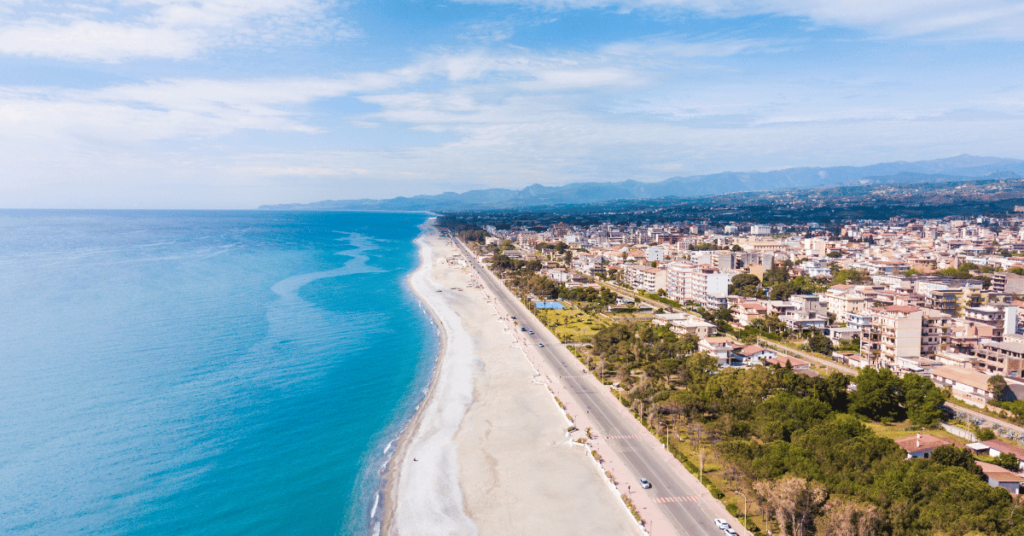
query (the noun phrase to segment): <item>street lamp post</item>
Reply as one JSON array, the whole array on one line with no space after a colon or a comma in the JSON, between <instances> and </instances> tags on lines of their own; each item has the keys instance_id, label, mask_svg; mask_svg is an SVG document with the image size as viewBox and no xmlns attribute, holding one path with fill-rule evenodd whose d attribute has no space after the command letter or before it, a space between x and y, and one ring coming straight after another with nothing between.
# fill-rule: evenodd
<instances>
[{"instance_id":1,"label":"street lamp post","mask_svg":"<svg viewBox=\"0 0 1024 536\"><path fill-rule=\"evenodd\" d=\"M747 499L746 495L738 490L734 490L735 493L739 494L744 497L744 528L749 534L749 530L747 527Z\"/></svg>"}]
</instances>

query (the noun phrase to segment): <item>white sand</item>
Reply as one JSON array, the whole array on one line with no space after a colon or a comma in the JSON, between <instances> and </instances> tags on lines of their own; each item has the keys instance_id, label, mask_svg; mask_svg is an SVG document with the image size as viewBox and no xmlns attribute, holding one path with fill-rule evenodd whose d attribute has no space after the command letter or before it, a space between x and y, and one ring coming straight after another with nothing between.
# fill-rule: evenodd
<instances>
[{"instance_id":1,"label":"white sand","mask_svg":"<svg viewBox=\"0 0 1024 536\"><path fill-rule=\"evenodd\" d=\"M421 255L421 266L409 279L411 287L432 313L441 330L442 349L429 393L403 437L392 463L383 530L389 533L413 535L477 535L476 528L465 512L458 476L458 466L454 437L472 400L472 376L479 362L474 355L474 345L457 314L447 303L452 295L451 287L444 287L437 281L451 270L438 269L437 260L444 258L444 252L434 252L443 242L431 231L417 239Z\"/></svg>"},{"instance_id":2,"label":"white sand","mask_svg":"<svg viewBox=\"0 0 1024 536\"><path fill-rule=\"evenodd\" d=\"M429 395L404 436L390 473L385 532L398 535L463 534L503 535L640 534L637 527L584 449L569 443L565 433L567 422L543 383L534 381L533 370L520 348L513 348L511 335L481 289L470 287L474 279L470 271L436 262L459 252L450 242L430 233L420 239L425 264L409 281L443 327L445 345Z\"/></svg>"}]
</instances>

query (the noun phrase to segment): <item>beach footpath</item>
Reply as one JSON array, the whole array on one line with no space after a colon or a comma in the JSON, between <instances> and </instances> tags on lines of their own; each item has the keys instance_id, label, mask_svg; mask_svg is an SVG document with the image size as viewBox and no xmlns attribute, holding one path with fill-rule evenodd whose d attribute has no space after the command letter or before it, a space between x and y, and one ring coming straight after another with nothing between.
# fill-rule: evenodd
<instances>
[{"instance_id":1,"label":"beach footpath","mask_svg":"<svg viewBox=\"0 0 1024 536\"><path fill-rule=\"evenodd\" d=\"M383 533L406 535L452 534L639 535L641 530L585 446L573 440L567 432L570 422L556 403L543 376L538 375L508 323L479 285L453 243L431 231L420 238L423 265L410 279L411 286L429 308L442 336L443 346L430 391L401 440L388 475Z\"/></svg>"}]
</instances>

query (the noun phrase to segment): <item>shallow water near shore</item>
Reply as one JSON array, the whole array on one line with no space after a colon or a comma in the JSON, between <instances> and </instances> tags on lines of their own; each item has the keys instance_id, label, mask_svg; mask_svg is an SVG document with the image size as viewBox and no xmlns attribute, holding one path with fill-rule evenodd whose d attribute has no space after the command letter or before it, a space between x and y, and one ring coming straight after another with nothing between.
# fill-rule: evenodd
<instances>
[{"instance_id":1,"label":"shallow water near shore","mask_svg":"<svg viewBox=\"0 0 1024 536\"><path fill-rule=\"evenodd\" d=\"M0 211L0 462L0 534L205 534L366 534L372 529L369 513L378 497L386 449L422 399L437 348L437 332L404 281L420 260L413 242L424 214L270 212Z\"/></svg>"}]
</instances>

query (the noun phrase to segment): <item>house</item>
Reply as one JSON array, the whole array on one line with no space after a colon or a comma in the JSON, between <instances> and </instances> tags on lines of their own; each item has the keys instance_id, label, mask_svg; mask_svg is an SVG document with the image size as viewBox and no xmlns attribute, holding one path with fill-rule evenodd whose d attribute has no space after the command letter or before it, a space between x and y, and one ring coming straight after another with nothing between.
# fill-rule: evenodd
<instances>
[{"instance_id":1,"label":"house","mask_svg":"<svg viewBox=\"0 0 1024 536\"><path fill-rule=\"evenodd\" d=\"M733 361L745 366L752 365L761 365L764 360L776 357L776 353L756 345L749 345L733 350Z\"/></svg>"},{"instance_id":2,"label":"house","mask_svg":"<svg viewBox=\"0 0 1024 536\"><path fill-rule=\"evenodd\" d=\"M663 314L654 314L653 324L657 325L666 325L670 327L670 330L678 335L691 334L695 335L701 338L706 338L717 334L717 329L714 323L707 322L696 316L686 313Z\"/></svg>"},{"instance_id":3,"label":"house","mask_svg":"<svg viewBox=\"0 0 1024 536\"><path fill-rule=\"evenodd\" d=\"M907 458L921 458L928 459L932 451L938 447L953 444L952 441L932 436L928 434L917 433L916 436L912 436L896 440L896 443L908 453Z\"/></svg>"},{"instance_id":4,"label":"house","mask_svg":"<svg viewBox=\"0 0 1024 536\"><path fill-rule=\"evenodd\" d=\"M797 372L802 371L810 371L810 363L787 355L779 355L765 360L765 365L776 365L785 368L787 364L791 365L793 371Z\"/></svg>"},{"instance_id":5,"label":"house","mask_svg":"<svg viewBox=\"0 0 1024 536\"><path fill-rule=\"evenodd\" d=\"M827 329L827 335L834 344L838 344L844 341L850 341L855 338L859 338L861 334L861 329L854 327L833 327Z\"/></svg>"},{"instance_id":6,"label":"house","mask_svg":"<svg viewBox=\"0 0 1024 536\"><path fill-rule=\"evenodd\" d=\"M729 360L729 356L736 345L727 337L709 337L700 341L698 345L698 350L705 352L717 358L720 367L728 366Z\"/></svg>"},{"instance_id":7,"label":"house","mask_svg":"<svg viewBox=\"0 0 1024 536\"><path fill-rule=\"evenodd\" d=\"M983 445L988 448L988 456L997 457L1001 454L1005 453L1009 453L1015 456L1018 461L1018 471L1024 470L1024 448L1011 444L999 439L994 439L979 442L971 445Z\"/></svg>"},{"instance_id":8,"label":"house","mask_svg":"<svg viewBox=\"0 0 1024 536\"><path fill-rule=\"evenodd\" d=\"M870 365L869 359L856 353L833 352L832 357L834 361L859 369Z\"/></svg>"},{"instance_id":9,"label":"house","mask_svg":"<svg viewBox=\"0 0 1024 536\"><path fill-rule=\"evenodd\" d=\"M759 318L763 318L767 313L767 305L758 301L744 301L736 304L733 308L735 318L740 325L745 327L750 325L753 321Z\"/></svg>"},{"instance_id":10,"label":"house","mask_svg":"<svg viewBox=\"0 0 1024 536\"><path fill-rule=\"evenodd\" d=\"M1024 477L999 466L979 461L974 462L981 468L988 483L991 487L1001 487L1008 490L1012 494L1016 495L1019 494L1021 483L1024 482Z\"/></svg>"}]
</instances>

